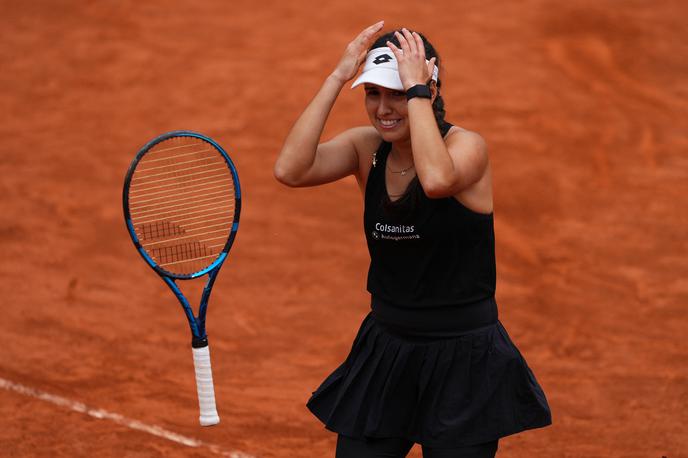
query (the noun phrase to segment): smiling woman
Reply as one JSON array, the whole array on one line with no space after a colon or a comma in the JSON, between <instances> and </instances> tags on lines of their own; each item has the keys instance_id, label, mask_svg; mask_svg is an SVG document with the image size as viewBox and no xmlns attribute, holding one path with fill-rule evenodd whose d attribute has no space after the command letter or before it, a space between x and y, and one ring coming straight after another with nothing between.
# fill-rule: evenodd
<instances>
[{"instance_id":1,"label":"smiling woman","mask_svg":"<svg viewBox=\"0 0 688 458\"><path fill-rule=\"evenodd\" d=\"M274 168L276 179L289 186L312 186L355 175L364 197L364 228L371 260L366 287L371 294L371 311L363 322L347 359L327 377L308 402L308 408L337 436L337 458L405 457L415 442L422 445L424 458L494 458L500 437L551 424L551 414L544 392L499 319L495 298L496 276L491 175L485 143L480 135L445 122L438 53L423 35L403 29L377 37L384 23L379 22L362 31L348 46L340 62L296 122L285 141ZM348 129L328 141L320 143L323 127L342 87L355 76L362 64L363 70L351 87L365 86L365 106L371 125Z\"/></svg>"},{"instance_id":2,"label":"smiling woman","mask_svg":"<svg viewBox=\"0 0 688 458\"><path fill-rule=\"evenodd\" d=\"M372 125L376 127L384 140L389 142L393 142L401 137L405 134L404 128L409 127L406 121L408 116L406 94L403 90L390 89L370 83L365 83L365 106Z\"/></svg>"}]
</instances>

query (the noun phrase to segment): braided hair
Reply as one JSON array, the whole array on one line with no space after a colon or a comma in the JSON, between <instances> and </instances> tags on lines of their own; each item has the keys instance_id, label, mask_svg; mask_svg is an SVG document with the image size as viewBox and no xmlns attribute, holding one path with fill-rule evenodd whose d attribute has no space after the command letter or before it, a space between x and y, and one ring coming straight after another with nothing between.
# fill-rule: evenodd
<instances>
[{"instance_id":1,"label":"braided hair","mask_svg":"<svg viewBox=\"0 0 688 458\"><path fill-rule=\"evenodd\" d=\"M399 199L392 201L387 194L384 198L383 207L387 213L403 220L411 217L425 194L416 175L407 187L404 193ZM446 113L442 96L440 91L442 84L439 75L436 84L437 93L432 105L434 115L439 129L443 132L447 124L445 117ZM399 41L395 35L395 31L391 31L381 36L371 45L370 50L381 47L386 47L388 41L401 48ZM435 65L440 69L442 68L440 64L440 57L435 48L423 34L417 32L422 39L425 51L426 59L436 58Z\"/></svg>"}]
</instances>

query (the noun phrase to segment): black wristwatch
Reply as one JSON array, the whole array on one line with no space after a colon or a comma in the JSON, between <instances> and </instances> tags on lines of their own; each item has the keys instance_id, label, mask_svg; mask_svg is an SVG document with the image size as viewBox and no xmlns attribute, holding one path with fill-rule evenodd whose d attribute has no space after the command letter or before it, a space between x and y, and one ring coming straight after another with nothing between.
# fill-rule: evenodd
<instances>
[{"instance_id":1,"label":"black wristwatch","mask_svg":"<svg viewBox=\"0 0 688 458\"><path fill-rule=\"evenodd\" d=\"M431 99L432 95L431 91L428 85L420 84L416 84L418 85L413 86L406 91L406 96L407 100L411 100L412 98L417 97Z\"/></svg>"}]
</instances>

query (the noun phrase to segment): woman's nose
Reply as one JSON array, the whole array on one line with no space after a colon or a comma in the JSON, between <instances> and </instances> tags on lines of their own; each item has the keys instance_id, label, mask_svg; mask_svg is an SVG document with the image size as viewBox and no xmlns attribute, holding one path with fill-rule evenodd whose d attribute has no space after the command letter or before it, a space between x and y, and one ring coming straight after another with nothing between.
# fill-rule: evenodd
<instances>
[{"instance_id":1,"label":"woman's nose","mask_svg":"<svg viewBox=\"0 0 688 458\"><path fill-rule=\"evenodd\" d=\"M378 111L378 115L382 115L387 114L391 112L391 107L389 99L383 95L383 96L380 97L377 113Z\"/></svg>"}]
</instances>

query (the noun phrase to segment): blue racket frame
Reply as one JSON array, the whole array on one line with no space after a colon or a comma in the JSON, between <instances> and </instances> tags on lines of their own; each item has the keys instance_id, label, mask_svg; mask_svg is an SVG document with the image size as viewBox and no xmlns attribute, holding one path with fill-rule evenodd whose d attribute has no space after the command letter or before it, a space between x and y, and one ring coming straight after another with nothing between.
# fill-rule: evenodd
<instances>
[{"instance_id":1,"label":"blue racket frame","mask_svg":"<svg viewBox=\"0 0 688 458\"><path fill-rule=\"evenodd\" d=\"M177 297L186 315L192 335L192 346L196 348L207 346L207 335L205 330L206 312L211 291L218 273L228 255L237 233L241 208L241 190L237 172L233 162L224 149L211 138L196 132L185 130L178 130L165 133L151 140L140 149L131 164L125 177L123 193L123 202L124 216L127 229L137 250L149 266L154 269ZM206 268L188 275L178 275L161 268L144 250L135 231L131 218L129 206L129 187L136 168L143 156L152 148L160 142L176 137L186 137L198 138L213 145L224 158L233 177L235 188L235 208L233 224L227 242L215 261ZM208 273L208 277L202 293L199 308L198 316L194 315L192 307L177 285L175 280L186 280L200 277Z\"/></svg>"}]
</instances>

